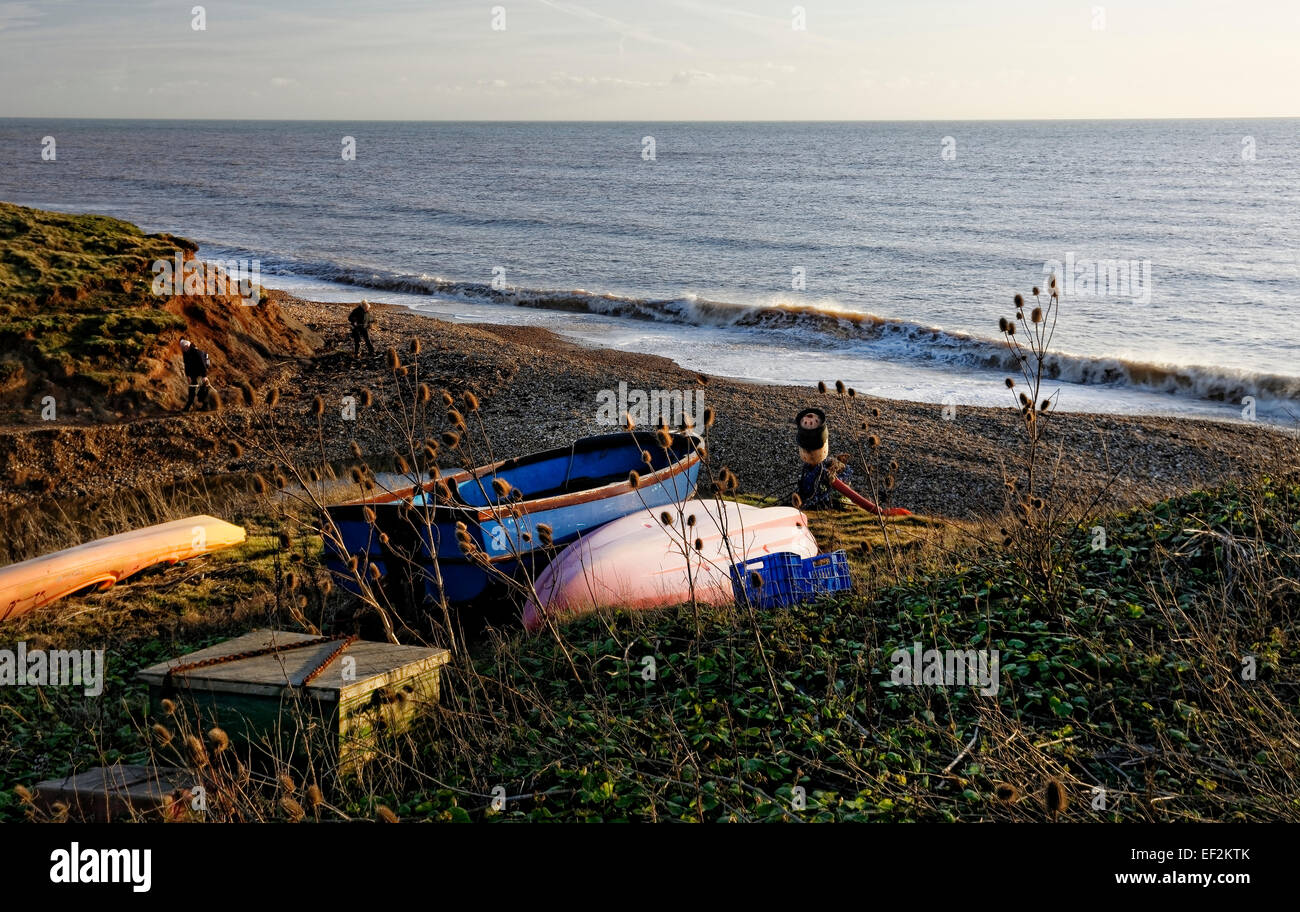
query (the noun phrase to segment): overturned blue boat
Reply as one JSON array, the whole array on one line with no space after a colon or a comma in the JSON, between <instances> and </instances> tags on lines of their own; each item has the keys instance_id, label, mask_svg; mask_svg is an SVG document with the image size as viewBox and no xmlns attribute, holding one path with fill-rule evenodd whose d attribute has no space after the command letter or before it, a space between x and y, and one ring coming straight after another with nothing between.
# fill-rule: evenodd
<instances>
[{"instance_id":1,"label":"overturned blue boat","mask_svg":"<svg viewBox=\"0 0 1300 912\"><path fill-rule=\"evenodd\" d=\"M654 432L636 431L581 438L573 444L444 476L442 490L435 481L326 508L329 521L323 531L327 564L344 588L360 595L359 578L382 586L388 599L466 603L508 584L508 579L534 578L557 553L583 533L632 513L690 499L695 494L700 468L700 438L691 434L673 434L666 448ZM635 471L640 476L635 485L629 475Z\"/></svg>"}]
</instances>

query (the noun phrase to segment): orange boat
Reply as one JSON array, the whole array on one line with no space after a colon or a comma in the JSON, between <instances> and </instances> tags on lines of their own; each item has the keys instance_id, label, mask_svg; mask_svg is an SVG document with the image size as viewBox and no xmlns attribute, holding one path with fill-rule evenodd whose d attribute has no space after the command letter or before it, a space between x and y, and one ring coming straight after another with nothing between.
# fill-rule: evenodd
<instances>
[{"instance_id":1,"label":"orange boat","mask_svg":"<svg viewBox=\"0 0 1300 912\"><path fill-rule=\"evenodd\" d=\"M22 615L67 595L93 587L103 590L141 570L160 563L172 564L240 543L245 540L245 529L207 515L198 515L99 539L78 546L0 568L0 622Z\"/></svg>"}]
</instances>

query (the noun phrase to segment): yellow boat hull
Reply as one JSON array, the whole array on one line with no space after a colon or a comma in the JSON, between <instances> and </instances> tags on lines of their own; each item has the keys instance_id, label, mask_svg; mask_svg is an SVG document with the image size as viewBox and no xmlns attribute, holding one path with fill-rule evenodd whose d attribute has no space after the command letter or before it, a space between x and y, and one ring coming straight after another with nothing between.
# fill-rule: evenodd
<instances>
[{"instance_id":1,"label":"yellow boat hull","mask_svg":"<svg viewBox=\"0 0 1300 912\"><path fill-rule=\"evenodd\" d=\"M162 563L172 564L241 543L245 540L245 529L210 516L198 515L108 537L0 568L0 622L19 616L70 594L93 586L103 590L140 570Z\"/></svg>"}]
</instances>

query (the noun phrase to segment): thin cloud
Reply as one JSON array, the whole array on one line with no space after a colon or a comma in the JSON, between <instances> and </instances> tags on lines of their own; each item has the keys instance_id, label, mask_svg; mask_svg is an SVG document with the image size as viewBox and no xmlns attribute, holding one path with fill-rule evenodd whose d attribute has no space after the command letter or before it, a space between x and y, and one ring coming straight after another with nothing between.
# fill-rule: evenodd
<instances>
[{"instance_id":1,"label":"thin cloud","mask_svg":"<svg viewBox=\"0 0 1300 912\"><path fill-rule=\"evenodd\" d=\"M661 38L645 29L571 3L558 2L558 0L537 0L543 5L571 16L603 26L616 33L623 39L630 38L646 43L668 48L685 53L694 53L694 48L678 40Z\"/></svg>"}]
</instances>

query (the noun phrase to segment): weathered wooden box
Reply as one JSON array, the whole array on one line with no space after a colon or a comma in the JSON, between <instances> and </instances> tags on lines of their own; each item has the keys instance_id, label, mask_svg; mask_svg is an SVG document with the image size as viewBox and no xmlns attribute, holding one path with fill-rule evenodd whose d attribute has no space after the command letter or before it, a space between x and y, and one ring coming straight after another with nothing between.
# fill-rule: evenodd
<instances>
[{"instance_id":1,"label":"weathered wooden box","mask_svg":"<svg viewBox=\"0 0 1300 912\"><path fill-rule=\"evenodd\" d=\"M140 671L138 677L149 684L152 707L157 714L164 697L198 713L199 733L218 725L255 765L261 760L280 761L303 756L309 746L314 756L334 760L340 771L348 771L378 752L385 737L404 732L422 705L439 701L441 669L449 659L448 650L356 640L324 665L342 644L328 641L273 653L226 660L252 651L321 639L307 634L262 629ZM217 659L221 662L168 674L176 667ZM304 680L319 668L317 675L304 686Z\"/></svg>"},{"instance_id":2,"label":"weathered wooden box","mask_svg":"<svg viewBox=\"0 0 1300 912\"><path fill-rule=\"evenodd\" d=\"M75 775L39 782L34 789L34 804L48 814L55 815L59 803L67 806L69 819L77 821L110 822L116 820L188 820L194 818L190 789L195 785L193 773L180 769L116 764L108 767L97 767Z\"/></svg>"}]
</instances>

